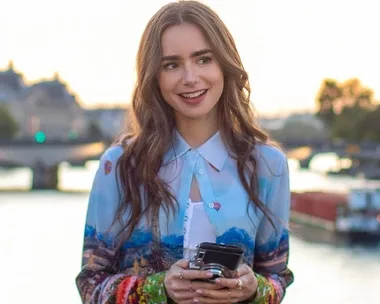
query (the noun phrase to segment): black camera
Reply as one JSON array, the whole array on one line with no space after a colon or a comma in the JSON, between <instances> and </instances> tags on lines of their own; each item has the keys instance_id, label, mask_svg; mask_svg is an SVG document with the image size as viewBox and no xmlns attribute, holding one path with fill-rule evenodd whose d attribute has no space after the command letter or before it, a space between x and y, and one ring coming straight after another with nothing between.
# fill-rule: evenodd
<instances>
[{"instance_id":1,"label":"black camera","mask_svg":"<svg viewBox=\"0 0 380 304\"><path fill-rule=\"evenodd\" d=\"M212 278L205 280L209 282L214 282L218 278L230 278L234 277L237 269L243 257L243 251L240 247L229 245L220 244L204 242L197 246L197 251L195 255L191 258L189 268L197 270L206 270L214 274Z\"/></svg>"}]
</instances>

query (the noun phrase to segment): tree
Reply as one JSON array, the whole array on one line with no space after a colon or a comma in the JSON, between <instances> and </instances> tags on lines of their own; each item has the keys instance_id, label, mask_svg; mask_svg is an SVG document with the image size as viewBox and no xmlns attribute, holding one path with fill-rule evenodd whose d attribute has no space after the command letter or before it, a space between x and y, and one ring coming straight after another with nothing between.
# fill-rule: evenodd
<instances>
[{"instance_id":1,"label":"tree","mask_svg":"<svg viewBox=\"0 0 380 304\"><path fill-rule=\"evenodd\" d=\"M342 83L338 83L336 80L330 79L325 79L322 83L317 96L317 104L318 106L317 115L328 127L332 127L337 116L342 112L345 107L352 107L356 105L363 109L373 109L374 101L373 91L361 84L360 80L353 78L354 79L349 79Z\"/></svg>"},{"instance_id":2,"label":"tree","mask_svg":"<svg viewBox=\"0 0 380 304\"><path fill-rule=\"evenodd\" d=\"M363 128L366 118L368 114L368 110L362 108L356 104L352 106L345 106L339 115L337 115L334 123L331 129L331 134L333 138L340 138L348 140L352 142L357 142L364 138L367 130Z\"/></svg>"},{"instance_id":3,"label":"tree","mask_svg":"<svg viewBox=\"0 0 380 304\"><path fill-rule=\"evenodd\" d=\"M337 82L337 81L330 79L325 79L320 87L319 92L317 98L318 107L317 116L327 125L325 126L331 127L334 122L336 116L335 109L335 105L337 101L342 95L342 91Z\"/></svg>"},{"instance_id":4,"label":"tree","mask_svg":"<svg viewBox=\"0 0 380 304\"><path fill-rule=\"evenodd\" d=\"M10 139L14 138L17 133L19 128L17 123L13 117L12 116L7 107L3 105L0 105L0 139Z\"/></svg>"},{"instance_id":5,"label":"tree","mask_svg":"<svg viewBox=\"0 0 380 304\"><path fill-rule=\"evenodd\" d=\"M340 85L342 92L340 99L340 110L347 106L352 106L356 105L360 107L360 108L371 109L373 105L374 99L373 101L374 96L372 90L366 87L364 87L358 79L354 78L355 79L350 79L344 82Z\"/></svg>"},{"instance_id":6,"label":"tree","mask_svg":"<svg viewBox=\"0 0 380 304\"><path fill-rule=\"evenodd\" d=\"M326 133L324 129L320 129L313 125L313 124L302 121L295 121L289 120L284 123L282 128L275 130L270 130L269 132L274 138L280 142L283 142L289 140L298 140L304 142L311 142L315 140L319 140L322 141L327 139Z\"/></svg>"},{"instance_id":7,"label":"tree","mask_svg":"<svg viewBox=\"0 0 380 304\"><path fill-rule=\"evenodd\" d=\"M330 137L344 139L351 141L358 142L365 140L376 141L380 140L379 132L380 126L380 111L374 99L374 95L372 90L362 85L358 79L353 78L342 83L329 79L324 80L317 96L318 109L316 114L326 125L329 129L330 133Z\"/></svg>"},{"instance_id":8,"label":"tree","mask_svg":"<svg viewBox=\"0 0 380 304\"><path fill-rule=\"evenodd\" d=\"M362 124L362 129L366 130L364 139L370 140L371 141L380 142L380 105L373 110L372 111L368 111L366 116Z\"/></svg>"}]
</instances>

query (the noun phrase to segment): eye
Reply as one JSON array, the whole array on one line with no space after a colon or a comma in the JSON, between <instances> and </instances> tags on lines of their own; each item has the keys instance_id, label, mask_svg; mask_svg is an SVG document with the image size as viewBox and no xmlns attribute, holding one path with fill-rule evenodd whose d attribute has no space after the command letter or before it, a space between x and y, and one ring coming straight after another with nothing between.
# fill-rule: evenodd
<instances>
[{"instance_id":1,"label":"eye","mask_svg":"<svg viewBox=\"0 0 380 304\"><path fill-rule=\"evenodd\" d=\"M205 56L203 57L202 57L197 61L201 64L206 64L212 61L212 58L209 56Z\"/></svg>"},{"instance_id":2,"label":"eye","mask_svg":"<svg viewBox=\"0 0 380 304\"><path fill-rule=\"evenodd\" d=\"M179 67L179 64L173 62L169 62L171 63L168 63L163 66L165 68L163 69L171 70L175 69Z\"/></svg>"}]
</instances>

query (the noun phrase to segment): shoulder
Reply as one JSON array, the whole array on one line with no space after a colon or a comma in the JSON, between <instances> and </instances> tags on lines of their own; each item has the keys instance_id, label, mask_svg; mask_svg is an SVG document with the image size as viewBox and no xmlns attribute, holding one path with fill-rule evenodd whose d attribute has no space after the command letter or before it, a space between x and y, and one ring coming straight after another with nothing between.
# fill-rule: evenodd
<instances>
[{"instance_id":1,"label":"shoulder","mask_svg":"<svg viewBox=\"0 0 380 304\"><path fill-rule=\"evenodd\" d=\"M286 173L287 169L287 157L284 151L279 148L269 144L262 143L258 143L255 147L255 155L259 174L267 176L280 176Z\"/></svg>"},{"instance_id":2,"label":"shoulder","mask_svg":"<svg viewBox=\"0 0 380 304\"><path fill-rule=\"evenodd\" d=\"M126 147L131 144L134 140L134 138L128 138L124 139L120 139L118 140L108 148L103 153L100 158L100 162L103 163L107 161L110 161L114 163L118 163L117 162L123 154Z\"/></svg>"},{"instance_id":3,"label":"shoulder","mask_svg":"<svg viewBox=\"0 0 380 304\"><path fill-rule=\"evenodd\" d=\"M109 175L113 171L114 173L117 171L115 170L119 160L121 158L125 151L126 147L130 145L134 140L134 138L127 138L129 139L125 139L118 141L105 150L103 154L100 156L99 163L99 170L97 170L101 172L104 171L105 175ZM116 174L113 174L114 177L115 175Z\"/></svg>"},{"instance_id":4,"label":"shoulder","mask_svg":"<svg viewBox=\"0 0 380 304\"><path fill-rule=\"evenodd\" d=\"M101 156L100 158L100 162L103 163L107 161L110 161L116 163L122 155L123 153L123 147L120 145L116 145L109 147Z\"/></svg>"},{"instance_id":5,"label":"shoulder","mask_svg":"<svg viewBox=\"0 0 380 304\"><path fill-rule=\"evenodd\" d=\"M87 214L87 225L94 228L99 232L104 233L110 228L117 211L121 197L118 185L117 172L116 165L123 152L123 148L120 146L111 146L100 156L99 166L95 175L89 198L89 204Z\"/></svg>"},{"instance_id":6,"label":"shoulder","mask_svg":"<svg viewBox=\"0 0 380 304\"><path fill-rule=\"evenodd\" d=\"M101 156L99 160L99 165L97 174L97 178L109 180L116 178L116 169L118 161L122 155L123 153L123 147L120 145L116 145L108 148Z\"/></svg>"}]
</instances>

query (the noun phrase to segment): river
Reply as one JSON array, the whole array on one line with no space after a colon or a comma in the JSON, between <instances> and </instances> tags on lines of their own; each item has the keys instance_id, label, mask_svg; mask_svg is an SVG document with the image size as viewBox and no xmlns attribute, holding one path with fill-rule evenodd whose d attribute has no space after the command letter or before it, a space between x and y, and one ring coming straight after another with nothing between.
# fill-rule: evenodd
<instances>
[{"instance_id":1,"label":"river","mask_svg":"<svg viewBox=\"0 0 380 304\"><path fill-rule=\"evenodd\" d=\"M64 164L60 168L60 188L66 191L23 191L29 189L31 173L28 169L20 169L9 171L0 170L0 188L12 188L17 190L0 192L0 241L1 245L0 256L0 304L36 303L41 304L81 304L74 279L80 269L82 241L82 234L88 198L88 193L98 162L90 162L83 168L72 168ZM292 235L289 267L295 272L295 282L288 290L284 304L345 304L368 303L380 304L380 246L369 246L358 245L352 246L311 242L306 239ZM346 177L333 177L307 170L300 170L295 162L291 162L291 190L315 190L327 188L342 191L353 185L359 185L370 182Z\"/></svg>"}]
</instances>

